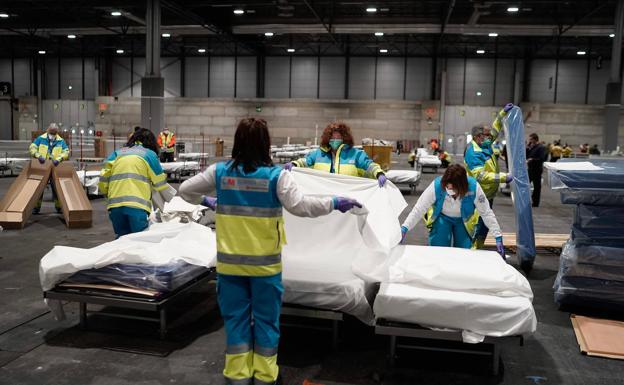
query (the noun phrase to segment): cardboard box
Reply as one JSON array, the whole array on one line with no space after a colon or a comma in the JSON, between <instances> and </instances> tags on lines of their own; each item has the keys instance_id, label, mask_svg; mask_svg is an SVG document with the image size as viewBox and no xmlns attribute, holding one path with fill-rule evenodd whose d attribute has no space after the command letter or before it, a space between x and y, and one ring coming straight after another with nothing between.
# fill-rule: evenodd
<instances>
[{"instance_id":1,"label":"cardboard box","mask_svg":"<svg viewBox=\"0 0 624 385\"><path fill-rule=\"evenodd\" d=\"M364 145L363 148L364 150L373 161L380 165L381 168L385 171L390 170L391 160L391 155L393 151L393 146L382 146Z\"/></svg>"},{"instance_id":2,"label":"cardboard box","mask_svg":"<svg viewBox=\"0 0 624 385\"><path fill-rule=\"evenodd\" d=\"M0 202L0 225L8 229L22 229L29 218L38 200L42 195L50 177L52 166L51 161L47 161L41 165L38 160L34 159L27 163L23 170L11 186L8 191Z\"/></svg>"},{"instance_id":3,"label":"cardboard box","mask_svg":"<svg viewBox=\"0 0 624 385\"><path fill-rule=\"evenodd\" d=\"M92 206L73 166L68 162L64 162L53 168L52 173L53 181L62 210L67 228L87 228L92 226Z\"/></svg>"}]
</instances>

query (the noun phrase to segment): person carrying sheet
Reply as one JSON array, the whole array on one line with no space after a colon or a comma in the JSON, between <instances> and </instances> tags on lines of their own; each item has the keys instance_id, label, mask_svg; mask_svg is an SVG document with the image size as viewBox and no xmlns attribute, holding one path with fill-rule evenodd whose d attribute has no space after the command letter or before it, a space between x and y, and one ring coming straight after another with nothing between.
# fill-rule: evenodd
<instances>
[{"instance_id":1,"label":"person carrying sheet","mask_svg":"<svg viewBox=\"0 0 624 385\"><path fill-rule=\"evenodd\" d=\"M483 190L474 178L468 176L464 167L458 164L454 164L449 166L442 177L437 177L424 191L401 227L403 243L407 234L423 217L429 230L429 246L439 246L465 248L471 248L475 234L478 221L481 217L496 239L496 250L505 259L505 254L501 229L489 204Z\"/></svg>"},{"instance_id":2,"label":"person carrying sheet","mask_svg":"<svg viewBox=\"0 0 624 385\"><path fill-rule=\"evenodd\" d=\"M316 217L328 214L336 209L344 213L354 207L362 207L360 203L352 199L340 197L312 197L303 195L298 188L291 173L273 165L270 155L270 138L267 123L263 119L247 118L240 121L235 134L231 160L212 165L203 172L184 182L180 187L179 194L187 201L202 204L216 211L217 265L217 296L226 331L227 342L224 373L225 384L279 384L278 376L277 353L280 333L279 322L283 289L281 254L282 245L286 243L282 214L282 206L293 215L305 217ZM217 198L204 196L215 188Z\"/></svg>"}]
</instances>

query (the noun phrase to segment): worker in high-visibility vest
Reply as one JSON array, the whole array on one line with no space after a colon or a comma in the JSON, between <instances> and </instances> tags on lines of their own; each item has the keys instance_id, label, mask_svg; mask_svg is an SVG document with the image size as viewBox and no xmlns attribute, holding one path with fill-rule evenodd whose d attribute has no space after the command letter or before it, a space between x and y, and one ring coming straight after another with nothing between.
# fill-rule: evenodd
<instances>
[{"instance_id":1,"label":"worker in high-visibility vest","mask_svg":"<svg viewBox=\"0 0 624 385\"><path fill-rule=\"evenodd\" d=\"M185 200L203 204L216 210L217 266L217 296L226 331L227 341L224 374L226 384L278 384L277 354L279 338L279 320L283 289L281 277L281 250L285 240L282 207L295 216L315 217L329 214L334 208L343 212L362 205L355 200L341 197L314 197L302 195L289 171L273 165L271 160L269 131L263 119L247 118L240 121L235 134L231 160L212 165L203 172L184 182L180 187L179 193ZM202 196L215 188L217 193L217 198Z\"/></svg>"},{"instance_id":2,"label":"worker in high-visibility vest","mask_svg":"<svg viewBox=\"0 0 624 385\"><path fill-rule=\"evenodd\" d=\"M160 149L160 156L162 162L173 162L174 158L176 139L175 134L169 130L166 126L163 131L159 134L157 142Z\"/></svg>"}]
</instances>

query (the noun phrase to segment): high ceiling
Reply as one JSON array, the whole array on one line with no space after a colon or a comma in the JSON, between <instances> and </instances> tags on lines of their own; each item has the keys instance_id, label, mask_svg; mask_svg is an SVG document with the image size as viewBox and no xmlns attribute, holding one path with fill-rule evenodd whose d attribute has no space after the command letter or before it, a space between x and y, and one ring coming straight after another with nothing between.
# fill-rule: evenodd
<instances>
[{"instance_id":1,"label":"high ceiling","mask_svg":"<svg viewBox=\"0 0 624 385\"><path fill-rule=\"evenodd\" d=\"M577 51L586 51L590 57L610 57L615 7L615 0L533 1L408 0L349 1L311 0L250 0L242 2L218 0L162 0L162 32L172 36L162 39L162 56L183 55L257 55L362 55L476 57L577 57ZM48 55L78 56L117 55L116 50L124 49L123 55L144 55L146 0L133 0L16 0L0 5L0 12L9 16L0 18L0 55L21 57L35 55L41 49ZM508 12L509 7L518 7L518 12ZM264 32L274 32L272 37L265 36ZM68 34L76 35L76 39L67 39ZM288 53L287 48L295 48L295 53ZM367 8L376 8L376 12L367 12ZM384 36L375 36L374 32L383 32ZM115 11L121 12L117 17L110 14ZM242 10L242 14L236 15L233 10ZM487 36L493 32L498 33L497 37ZM202 47L206 53L197 52Z\"/></svg>"}]
</instances>

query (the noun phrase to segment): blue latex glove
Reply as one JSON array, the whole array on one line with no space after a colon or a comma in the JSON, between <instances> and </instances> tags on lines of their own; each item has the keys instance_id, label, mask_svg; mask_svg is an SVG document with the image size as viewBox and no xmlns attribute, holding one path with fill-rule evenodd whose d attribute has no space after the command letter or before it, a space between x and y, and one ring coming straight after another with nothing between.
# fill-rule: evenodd
<instances>
[{"instance_id":1,"label":"blue latex glove","mask_svg":"<svg viewBox=\"0 0 624 385\"><path fill-rule=\"evenodd\" d=\"M377 178L378 182L380 188L384 187L385 184L387 180L386 176L382 173L380 173Z\"/></svg>"},{"instance_id":2,"label":"blue latex glove","mask_svg":"<svg viewBox=\"0 0 624 385\"><path fill-rule=\"evenodd\" d=\"M217 199L218 198L214 197L204 196L201 203L204 206L208 207L212 210L214 211L216 209Z\"/></svg>"},{"instance_id":3,"label":"blue latex glove","mask_svg":"<svg viewBox=\"0 0 624 385\"><path fill-rule=\"evenodd\" d=\"M291 162L284 164L283 169L287 171L291 171L294 166L295 165Z\"/></svg>"},{"instance_id":4,"label":"blue latex glove","mask_svg":"<svg viewBox=\"0 0 624 385\"><path fill-rule=\"evenodd\" d=\"M54 159L53 162L54 166L58 166L58 165L60 162L58 160Z\"/></svg>"},{"instance_id":5,"label":"blue latex glove","mask_svg":"<svg viewBox=\"0 0 624 385\"><path fill-rule=\"evenodd\" d=\"M45 158L42 156L41 155L38 159L41 164L45 163Z\"/></svg>"},{"instance_id":6,"label":"blue latex glove","mask_svg":"<svg viewBox=\"0 0 624 385\"><path fill-rule=\"evenodd\" d=\"M333 200L334 205L334 209L338 210L343 213L344 213L355 207L361 208L362 206L359 202L353 199L348 198L344 197L334 197Z\"/></svg>"},{"instance_id":7,"label":"blue latex glove","mask_svg":"<svg viewBox=\"0 0 624 385\"><path fill-rule=\"evenodd\" d=\"M513 103L509 103L504 106L503 111L506 113L510 111L514 106L514 104Z\"/></svg>"},{"instance_id":8,"label":"blue latex glove","mask_svg":"<svg viewBox=\"0 0 624 385\"><path fill-rule=\"evenodd\" d=\"M403 244L405 240L406 236L406 235L408 231L407 227L403 226L401 226L401 242L399 243Z\"/></svg>"},{"instance_id":9,"label":"blue latex glove","mask_svg":"<svg viewBox=\"0 0 624 385\"><path fill-rule=\"evenodd\" d=\"M505 183L508 184L512 182L513 182L514 178L513 179L513 175L509 174L508 173L505 179Z\"/></svg>"},{"instance_id":10,"label":"blue latex glove","mask_svg":"<svg viewBox=\"0 0 624 385\"><path fill-rule=\"evenodd\" d=\"M506 260L505 255L505 251L503 243L502 237L496 237L496 249L503 259Z\"/></svg>"}]
</instances>

